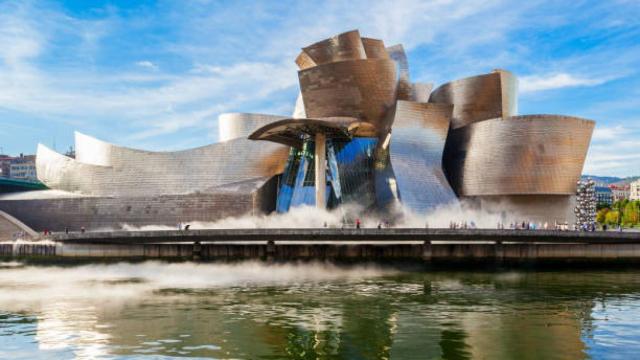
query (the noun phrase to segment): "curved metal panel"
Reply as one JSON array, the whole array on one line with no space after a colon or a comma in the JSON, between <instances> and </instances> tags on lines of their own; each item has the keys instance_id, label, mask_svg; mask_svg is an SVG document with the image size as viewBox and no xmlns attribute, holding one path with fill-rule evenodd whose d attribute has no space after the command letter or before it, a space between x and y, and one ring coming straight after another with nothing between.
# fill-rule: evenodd
<instances>
[{"instance_id":1,"label":"curved metal panel","mask_svg":"<svg viewBox=\"0 0 640 360\"><path fill-rule=\"evenodd\" d=\"M385 117L388 110L395 103L396 93L396 69L393 61L384 59L367 59L363 60L346 61L321 65L305 70L299 71L300 85L305 106L307 116L311 118L338 117L354 117L372 123L381 132L385 132L390 126Z\"/></svg>"},{"instance_id":2,"label":"curved metal panel","mask_svg":"<svg viewBox=\"0 0 640 360\"><path fill-rule=\"evenodd\" d=\"M55 152L39 144L36 165L39 179L50 188L93 195L108 196L144 196L174 194L185 194L208 191L216 187L251 180L264 179L256 183L256 187L274 175L282 173L287 158L288 148L278 144L268 143L259 143L242 138L188 150L175 152L150 152L114 146L110 149L109 167L84 164Z\"/></svg>"},{"instance_id":3,"label":"curved metal panel","mask_svg":"<svg viewBox=\"0 0 640 360\"><path fill-rule=\"evenodd\" d=\"M76 131L74 134L75 140L75 157L76 161L86 164L105 166L110 166L111 152L113 145Z\"/></svg>"},{"instance_id":4,"label":"curved metal panel","mask_svg":"<svg viewBox=\"0 0 640 360\"><path fill-rule=\"evenodd\" d=\"M283 116L279 116L263 114L245 113L227 113L219 115L218 119L219 135L219 141L222 142L238 138L245 138L257 129L263 126L286 118Z\"/></svg>"},{"instance_id":5,"label":"curved metal panel","mask_svg":"<svg viewBox=\"0 0 640 360\"><path fill-rule=\"evenodd\" d=\"M395 111L394 123L389 152L400 200L404 205L417 212L424 212L440 205L456 202L456 197L445 176L442 167L442 160L446 137L449 128L452 106L445 104L433 104L402 101L398 101Z\"/></svg>"},{"instance_id":6,"label":"curved metal panel","mask_svg":"<svg viewBox=\"0 0 640 360\"><path fill-rule=\"evenodd\" d=\"M366 54L366 58L372 59L373 58L378 58L389 59L390 57L386 49L383 41L378 39L366 38L361 38Z\"/></svg>"},{"instance_id":7,"label":"curved metal panel","mask_svg":"<svg viewBox=\"0 0 640 360\"><path fill-rule=\"evenodd\" d=\"M416 100L412 98L412 85L410 81L409 65L407 55L401 43L387 48L390 58L394 60L398 69L397 100Z\"/></svg>"},{"instance_id":8,"label":"curved metal panel","mask_svg":"<svg viewBox=\"0 0 640 360\"><path fill-rule=\"evenodd\" d=\"M346 32L303 48L303 52L307 54L310 59L317 65L320 65L335 62L349 60L366 59L367 57L363 43L358 30ZM307 59L305 62L310 63Z\"/></svg>"},{"instance_id":9,"label":"curved metal panel","mask_svg":"<svg viewBox=\"0 0 640 360\"><path fill-rule=\"evenodd\" d=\"M420 102L424 102L424 103L428 102L433 87L433 83L423 83L417 82L411 84L411 101Z\"/></svg>"},{"instance_id":10,"label":"curved metal panel","mask_svg":"<svg viewBox=\"0 0 640 360\"><path fill-rule=\"evenodd\" d=\"M317 65L313 59L306 53L302 51L295 60L295 62L298 66L300 70L306 69Z\"/></svg>"},{"instance_id":11,"label":"curved metal panel","mask_svg":"<svg viewBox=\"0 0 640 360\"><path fill-rule=\"evenodd\" d=\"M99 179L106 178L113 174L113 168L109 166L103 166L80 163L74 159L58 153L39 143L37 150L36 165L38 180L51 189L78 192L85 194L92 194L95 187L102 185Z\"/></svg>"},{"instance_id":12,"label":"curved metal panel","mask_svg":"<svg viewBox=\"0 0 640 360\"><path fill-rule=\"evenodd\" d=\"M552 115L529 115L512 117L505 119L495 119L478 122L450 132L445 151L445 166L448 178L459 196L500 195L522 195L541 194L574 195L577 181L580 177L594 126L594 121L572 117Z\"/></svg>"},{"instance_id":13,"label":"curved metal panel","mask_svg":"<svg viewBox=\"0 0 640 360\"><path fill-rule=\"evenodd\" d=\"M502 70L496 70L491 73L457 80L443 85L434 90L431 94L429 102L450 104L454 105L452 117L451 128L456 129L478 121L513 116L517 114L517 78L509 72Z\"/></svg>"}]
</instances>

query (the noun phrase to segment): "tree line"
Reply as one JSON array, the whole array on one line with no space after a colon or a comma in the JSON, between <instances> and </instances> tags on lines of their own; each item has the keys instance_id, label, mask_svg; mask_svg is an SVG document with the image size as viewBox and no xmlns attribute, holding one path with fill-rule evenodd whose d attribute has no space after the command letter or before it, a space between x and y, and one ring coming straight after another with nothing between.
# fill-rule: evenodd
<instances>
[{"instance_id":1,"label":"tree line","mask_svg":"<svg viewBox=\"0 0 640 360\"><path fill-rule=\"evenodd\" d=\"M607 204L598 204L597 209L596 220L599 224L612 226L619 225L629 227L640 226L640 201L636 200L632 201L627 199L617 201L611 205Z\"/></svg>"}]
</instances>

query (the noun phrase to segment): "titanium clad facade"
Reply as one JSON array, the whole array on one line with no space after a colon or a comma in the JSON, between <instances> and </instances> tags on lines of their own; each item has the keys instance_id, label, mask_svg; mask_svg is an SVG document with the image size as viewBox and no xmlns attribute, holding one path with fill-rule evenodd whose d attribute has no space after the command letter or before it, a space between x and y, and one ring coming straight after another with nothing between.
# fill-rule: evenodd
<instances>
[{"instance_id":1,"label":"titanium clad facade","mask_svg":"<svg viewBox=\"0 0 640 360\"><path fill-rule=\"evenodd\" d=\"M401 44L397 44L389 47L386 49L390 58L395 61L397 67L398 73L397 100L403 100L419 102L428 102L433 85L429 83L412 83L410 79L409 62L405 50Z\"/></svg>"},{"instance_id":2,"label":"titanium clad facade","mask_svg":"<svg viewBox=\"0 0 640 360\"><path fill-rule=\"evenodd\" d=\"M366 58L372 59L373 58L377 58L388 59L390 58L389 54L386 49L383 41L378 39L366 38L362 38L361 40L365 50Z\"/></svg>"},{"instance_id":3,"label":"titanium clad facade","mask_svg":"<svg viewBox=\"0 0 640 360\"><path fill-rule=\"evenodd\" d=\"M66 227L71 231L79 231L81 227L91 231L117 229L121 229L127 226L139 227L143 226L160 225L175 229L178 223L185 224L195 222L215 222L227 217L247 215L259 215L273 211L275 206L276 183L275 179L266 182L255 191L222 191L181 195L107 197L97 196L36 198L30 199L26 196L21 200L5 200L0 196L0 210L8 212L36 231L64 231Z\"/></svg>"},{"instance_id":4,"label":"titanium clad facade","mask_svg":"<svg viewBox=\"0 0 640 360\"><path fill-rule=\"evenodd\" d=\"M220 115L218 118L218 125L219 133L218 138L220 142L241 138L245 138L257 129L270 123L281 120L287 117L262 114L244 113L226 113Z\"/></svg>"},{"instance_id":5,"label":"titanium clad facade","mask_svg":"<svg viewBox=\"0 0 640 360\"><path fill-rule=\"evenodd\" d=\"M301 70L316 66L317 65L314 61L308 54L303 51L298 56L295 61L299 68Z\"/></svg>"},{"instance_id":6,"label":"titanium clad facade","mask_svg":"<svg viewBox=\"0 0 640 360\"><path fill-rule=\"evenodd\" d=\"M92 165L105 166L110 166L112 157L111 150L113 149L113 145L76 131L74 132L75 148L75 160L80 163Z\"/></svg>"},{"instance_id":7,"label":"titanium clad facade","mask_svg":"<svg viewBox=\"0 0 640 360\"><path fill-rule=\"evenodd\" d=\"M450 104L454 105L451 128L456 129L478 121L496 118L506 118L517 114L517 79L510 72L502 70L496 70L491 73L457 80L443 85L434 90L431 94L429 102Z\"/></svg>"},{"instance_id":8,"label":"titanium clad facade","mask_svg":"<svg viewBox=\"0 0 640 360\"><path fill-rule=\"evenodd\" d=\"M415 100L411 98L412 89L412 85L410 81L409 65L405 50L401 44L397 44L387 48L389 55L395 62L398 70L397 99L400 100Z\"/></svg>"},{"instance_id":9,"label":"titanium clad facade","mask_svg":"<svg viewBox=\"0 0 640 360\"><path fill-rule=\"evenodd\" d=\"M36 164L39 180L50 188L96 196L140 196L205 192L216 186L258 179L268 179L282 172L289 150L284 146L276 144L261 144L242 138L184 151L172 152L150 152L114 146L109 151L110 157L106 160L111 166L102 166L86 164L57 153L40 144Z\"/></svg>"},{"instance_id":10,"label":"titanium clad facade","mask_svg":"<svg viewBox=\"0 0 640 360\"><path fill-rule=\"evenodd\" d=\"M449 180L459 196L516 195L571 195L575 193L576 183L580 177L595 122L573 117L549 115L528 115L482 121L451 131L445 153L445 167Z\"/></svg>"},{"instance_id":11,"label":"titanium clad facade","mask_svg":"<svg viewBox=\"0 0 640 360\"><path fill-rule=\"evenodd\" d=\"M372 123L379 131L384 132L390 128L390 124L385 122L386 112L394 105L396 97L396 74L395 65L392 60L380 59L367 59L363 60L347 61L326 64L300 71L299 78L306 114L310 118L339 117L354 117Z\"/></svg>"},{"instance_id":12,"label":"titanium clad facade","mask_svg":"<svg viewBox=\"0 0 640 360\"><path fill-rule=\"evenodd\" d=\"M429 98L434 84L428 83L412 83L411 86L412 96L410 100L412 101L425 103L429 101Z\"/></svg>"},{"instance_id":13,"label":"titanium clad facade","mask_svg":"<svg viewBox=\"0 0 640 360\"><path fill-rule=\"evenodd\" d=\"M303 48L303 52L317 65L325 64L342 61L363 59L367 58L366 52L360 34L358 30L353 30L313 44L307 47Z\"/></svg>"},{"instance_id":14,"label":"titanium clad facade","mask_svg":"<svg viewBox=\"0 0 640 360\"><path fill-rule=\"evenodd\" d=\"M457 199L442 170L442 158L453 106L446 104L433 104L402 101L397 101L389 153L400 201L413 211L423 213L438 206L455 203Z\"/></svg>"}]
</instances>

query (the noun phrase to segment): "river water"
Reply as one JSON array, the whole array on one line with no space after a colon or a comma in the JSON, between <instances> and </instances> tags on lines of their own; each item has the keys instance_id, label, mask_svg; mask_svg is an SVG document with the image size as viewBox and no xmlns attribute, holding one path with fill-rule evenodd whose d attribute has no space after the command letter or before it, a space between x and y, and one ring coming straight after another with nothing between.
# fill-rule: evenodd
<instances>
[{"instance_id":1,"label":"river water","mask_svg":"<svg viewBox=\"0 0 640 360\"><path fill-rule=\"evenodd\" d=\"M327 264L201 263L166 263L158 262L54 265L0 262L0 359L135 359L139 358L352 359L631 359L640 357L640 271L431 271L371 265L336 266Z\"/></svg>"}]
</instances>

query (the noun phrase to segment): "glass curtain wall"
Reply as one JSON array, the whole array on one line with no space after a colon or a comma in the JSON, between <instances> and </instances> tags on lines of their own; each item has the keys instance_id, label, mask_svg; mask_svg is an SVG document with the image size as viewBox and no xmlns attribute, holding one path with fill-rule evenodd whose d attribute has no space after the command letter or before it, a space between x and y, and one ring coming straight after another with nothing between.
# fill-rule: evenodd
<instances>
[{"instance_id":1,"label":"glass curtain wall","mask_svg":"<svg viewBox=\"0 0 640 360\"><path fill-rule=\"evenodd\" d=\"M374 205L376 198L375 194L374 165L375 148L378 140L374 138L356 138L347 140L339 139L327 139L327 172L326 177L327 195L327 208L334 208L341 204L354 202L366 208ZM304 205L315 206L315 175L314 156L315 144L312 138L304 141L303 150L292 149L280 185L277 202L277 212L286 212L292 207Z\"/></svg>"}]
</instances>

